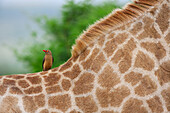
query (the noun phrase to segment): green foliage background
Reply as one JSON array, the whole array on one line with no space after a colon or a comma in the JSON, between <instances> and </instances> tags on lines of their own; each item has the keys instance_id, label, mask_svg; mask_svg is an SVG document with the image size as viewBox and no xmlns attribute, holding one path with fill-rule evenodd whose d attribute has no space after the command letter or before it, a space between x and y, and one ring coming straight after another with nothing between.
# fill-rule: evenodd
<instances>
[{"instance_id":1,"label":"green foliage background","mask_svg":"<svg viewBox=\"0 0 170 113\"><path fill-rule=\"evenodd\" d=\"M90 25L94 23L96 21L110 13L113 9L117 8L121 8L119 6L115 5L115 2L111 1L107 1L98 5L93 5L91 4L91 0L84 0L83 2L77 3L76 4L74 0L68 0L67 4L64 5L62 11L62 18L60 19L53 18L49 18L45 16L36 18L36 21L41 28L42 28L45 33L43 37L43 41L36 40L36 38L34 38L34 43L24 48L19 52L16 49L14 52L18 60L24 62L31 72L37 72L42 70L42 62L44 55L43 49L47 49L51 50L54 58L54 62L53 67L56 67L60 65L69 59L71 55L71 46L75 43L75 39ZM37 37L38 32L32 32L32 37Z\"/></svg>"}]
</instances>

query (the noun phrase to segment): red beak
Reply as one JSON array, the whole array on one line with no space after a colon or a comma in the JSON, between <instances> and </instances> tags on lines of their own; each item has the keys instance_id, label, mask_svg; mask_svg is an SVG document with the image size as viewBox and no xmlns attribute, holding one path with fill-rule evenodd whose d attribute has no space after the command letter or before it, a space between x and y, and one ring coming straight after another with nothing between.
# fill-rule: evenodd
<instances>
[{"instance_id":1,"label":"red beak","mask_svg":"<svg viewBox=\"0 0 170 113\"><path fill-rule=\"evenodd\" d=\"M48 51L44 50L42 51L46 52Z\"/></svg>"}]
</instances>

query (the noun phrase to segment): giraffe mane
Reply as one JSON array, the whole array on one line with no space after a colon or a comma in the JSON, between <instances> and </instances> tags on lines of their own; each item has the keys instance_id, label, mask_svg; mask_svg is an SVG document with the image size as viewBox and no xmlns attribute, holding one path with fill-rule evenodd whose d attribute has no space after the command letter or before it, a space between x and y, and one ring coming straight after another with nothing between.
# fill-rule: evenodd
<instances>
[{"instance_id":1,"label":"giraffe mane","mask_svg":"<svg viewBox=\"0 0 170 113\"><path fill-rule=\"evenodd\" d=\"M89 26L89 28L76 39L76 44L72 46L72 57L76 57L82 53L86 48L101 36L106 33L110 31L108 30L111 28L113 29L121 26L131 21L145 13L148 9L157 4L161 0L134 0L133 3L130 3L126 5L123 9L117 9L113 11L113 12L102 19L101 19L93 24L94 25Z\"/></svg>"}]
</instances>

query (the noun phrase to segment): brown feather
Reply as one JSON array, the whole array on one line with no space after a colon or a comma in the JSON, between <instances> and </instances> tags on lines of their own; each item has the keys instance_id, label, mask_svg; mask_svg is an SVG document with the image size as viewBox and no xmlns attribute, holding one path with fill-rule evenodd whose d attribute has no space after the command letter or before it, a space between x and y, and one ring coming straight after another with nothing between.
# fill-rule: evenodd
<instances>
[{"instance_id":1,"label":"brown feather","mask_svg":"<svg viewBox=\"0 0 170 113\"><path fill-rule=\"evenodd\" d=\"M43 65L43 71L47 71L47 70L51 69L53 62L53 58L51 54L46 54L44 58Z\"/></svg>"}]
</instances>

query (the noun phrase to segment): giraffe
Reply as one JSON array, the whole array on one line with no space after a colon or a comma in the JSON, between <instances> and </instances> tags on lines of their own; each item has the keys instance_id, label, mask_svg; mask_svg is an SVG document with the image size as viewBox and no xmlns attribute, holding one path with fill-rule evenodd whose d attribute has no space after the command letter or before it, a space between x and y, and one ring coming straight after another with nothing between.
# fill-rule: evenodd
<instances>
[{"instance_id":1,"label":"giraffe","mask_svg":"<svg viewBox=\"0 0 170 113\"><path fill-rule=\"evenodd\" d=\"M94 113L92 112L101 113L152 113L150 112L158 113L162 112L167 113L170 111L170 26L169 22L170 20L170 5L169 0L139 0L126 5L122 10L114 10L111 14L92 25L77 39L72 51L72 57L64 64L56 68L46 71L35 73L1 76L0 79L0 113Z\"/></svg>"}]
</instances>

